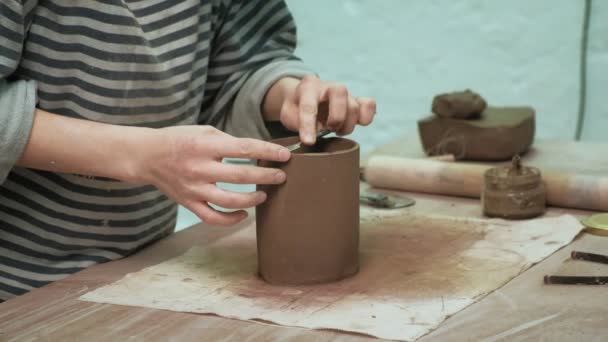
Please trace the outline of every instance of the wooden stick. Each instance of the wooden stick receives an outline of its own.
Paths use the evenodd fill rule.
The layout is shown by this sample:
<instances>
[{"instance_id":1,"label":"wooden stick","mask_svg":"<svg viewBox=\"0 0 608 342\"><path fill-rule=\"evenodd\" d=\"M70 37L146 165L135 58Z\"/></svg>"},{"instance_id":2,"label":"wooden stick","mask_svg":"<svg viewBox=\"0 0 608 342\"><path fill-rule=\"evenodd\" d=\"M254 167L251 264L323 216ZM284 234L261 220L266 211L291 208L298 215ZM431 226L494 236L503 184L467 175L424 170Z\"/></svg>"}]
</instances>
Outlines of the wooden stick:
<instances>
[{"instance_id":1,"label":"wooden stick","mask_svg":"<svg viewBox=\"0 0 608 342\"><path fill-rule=\"evenodd\" d=\"M443 155L439 155L433 156L428 157L428 159L446 162L453 162L456 160L454 155L452 154L447 154Z\"/></svg>"},{"instance_id":2,"label":"wooden stick","mask_svg":"<svg viewBox=\"0 0 608 342\"><path fill-rule=\"evenodd\" d=\"M552 276L546 275L544 278L544 283L549 285L552 284L577 285L604 285L608 284L608 276Z\"/></svg>"},{"instance_id":3,"label":"wooden stick","mask_svg":"<svg viewBox=\"0 0 608 342\"><path fill-rule=\"evenodd\" d=\"M604 255L591 253L576 251L572 251L571 254L571 258L577 260L582 260L599 263L608 264L608 256Z\"/></svg>"}]
</instances>

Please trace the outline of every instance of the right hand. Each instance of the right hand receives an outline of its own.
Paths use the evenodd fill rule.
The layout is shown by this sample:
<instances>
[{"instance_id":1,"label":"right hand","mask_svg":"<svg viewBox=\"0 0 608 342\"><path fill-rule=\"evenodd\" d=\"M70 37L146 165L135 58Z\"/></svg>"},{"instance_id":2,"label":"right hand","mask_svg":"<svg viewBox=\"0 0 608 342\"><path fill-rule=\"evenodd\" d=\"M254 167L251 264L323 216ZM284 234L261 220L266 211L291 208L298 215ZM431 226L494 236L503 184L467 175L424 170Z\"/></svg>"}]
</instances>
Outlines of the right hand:
<instances>
[{"instance_id":1,"label":"right hand","mask_svg":"<svg viewBox=\"0 0 608 342\"><path fill-rule=\"evenodd\" d=\"M285 147L260 140L233 137L210 126L179 126L160 129L162 138L153 146L146 146L146 152L139 162L142 181L158 187L164 193L194 213L205 222L218 225L234 225L247 217L247 211L220 212L210 207L208 203L212 203L228 209L243 209L258 205L265 201L266 193L259 191L248 193L241 193L224 190L217 187L216 182L243 184L282 184L286 178L285 173L279 169L265 168L256 166L228 164L222 163L222 158L235 158L258 159L283 162L290 158L290 153Z\"/></svg>"}]
</instances>

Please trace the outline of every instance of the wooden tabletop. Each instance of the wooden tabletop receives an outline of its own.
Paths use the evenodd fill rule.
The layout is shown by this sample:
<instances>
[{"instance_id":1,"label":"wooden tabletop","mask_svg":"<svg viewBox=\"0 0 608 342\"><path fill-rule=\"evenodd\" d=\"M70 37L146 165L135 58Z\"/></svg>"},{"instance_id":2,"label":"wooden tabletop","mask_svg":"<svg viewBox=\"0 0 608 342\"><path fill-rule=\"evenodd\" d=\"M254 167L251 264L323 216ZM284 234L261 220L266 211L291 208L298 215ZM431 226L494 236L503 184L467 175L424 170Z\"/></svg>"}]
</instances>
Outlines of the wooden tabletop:
<instances>
[{"instance_id":1,"label":"wooden tabletop","mask_svg":"<svg viewBox=\"0 0 608 342\"><path fill-rule=\"evenodd\" d=\"M91 290L118 280L127 274L161 262L183 253L194 245L204 246L248 226L251 219L233 228L210 227L201 223L175 234L126 259L95 266L0 305L0 341L50 340L55 341L159 340L187 341L192 340L313 340L317 341L370 340L369 337L330 331L319 331L260 324L221 318L216 316L184 313L79 301L77 297ZM542 284L542 275L558 272L572 249L603 253L608 250L608 238L582 234L574 242L479 301L445 321L438 329L420 341L473 340L485 339L492 340L604 340L608 338L608 298L605 287L575 286L546 286ZM418 194L406 194L416 199L417 205L409 209L419 213L442 213L447 215L477 217L482 216L478 200ZM602 148L605 153L605 145L590 149L587 143L582 145L577 157L592 160L589 154ZM552 208L546 215L571 214L581 216L590 214L582 211ZM578 270L582 272L602 272L608 276L608 269L594 268Z\"/></svg>"}]
</instances>

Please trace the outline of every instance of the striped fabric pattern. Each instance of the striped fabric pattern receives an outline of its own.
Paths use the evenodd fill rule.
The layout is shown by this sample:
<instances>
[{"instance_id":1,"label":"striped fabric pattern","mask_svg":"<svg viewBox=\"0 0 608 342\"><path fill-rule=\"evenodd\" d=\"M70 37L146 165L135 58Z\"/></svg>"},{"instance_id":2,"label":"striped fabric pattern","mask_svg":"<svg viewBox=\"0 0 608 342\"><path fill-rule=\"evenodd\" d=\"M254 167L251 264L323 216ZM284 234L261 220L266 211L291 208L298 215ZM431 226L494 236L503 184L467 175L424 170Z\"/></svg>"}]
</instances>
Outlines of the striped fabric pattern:
<instances>
[{"instance_id":1,"label":"striped fabric pattern","mask_svg":"<svg viewBox=\"0 0 608 342\"><path fill-rule=\"evenodd\" d=\"M107 123L158 128L177 125L210 124L223 128L239 90L252 74L269 63L294 60L296 33L292 17L282 0L234 0L103 0L91 1L69 0L3 0L0 5L0 79L29 79L37 81L39 108L57 114ZM109 179L14 168L0 188L0 300L5 300L64 277L91 265L123 257L171 233L175 227L177 205L152 186L129 184Z\"/></svg>"}]
</instances>

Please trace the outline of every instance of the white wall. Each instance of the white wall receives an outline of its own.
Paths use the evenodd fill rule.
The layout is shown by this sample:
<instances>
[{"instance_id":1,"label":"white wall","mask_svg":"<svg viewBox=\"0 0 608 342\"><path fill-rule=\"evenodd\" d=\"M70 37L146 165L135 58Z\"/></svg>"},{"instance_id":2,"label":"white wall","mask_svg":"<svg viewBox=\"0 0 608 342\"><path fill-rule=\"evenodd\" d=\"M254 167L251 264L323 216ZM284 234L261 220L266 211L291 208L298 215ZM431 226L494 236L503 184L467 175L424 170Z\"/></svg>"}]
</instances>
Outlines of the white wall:
<instances>
[{"instance_id":1,"label":"white wall","mask_svg":"<svg viewBox=\"0 0 608 342\"><path fill-rule=\"evenodd\" d=\"M324 78L344 82L354 93L376 97L378 104L378 117L373 127L358 130L354 136L367 149L404 134L416 134L416 120L429 112L432 97L439 92L471 88L479 92L493 105L531 105L537 109L538 138L571 139L574 135L578 105L580 41L584 1L560 0L512 1L454 0L346 0L334 1L312 0L287 0L299 27L300 44L297 53ZM608 21L608 1L595 0L592 15L589 81L588 116L584 138L605 139L603 133L608 127L608 105L603 99L608 79Z\"/></svg>"}]
</instances>

